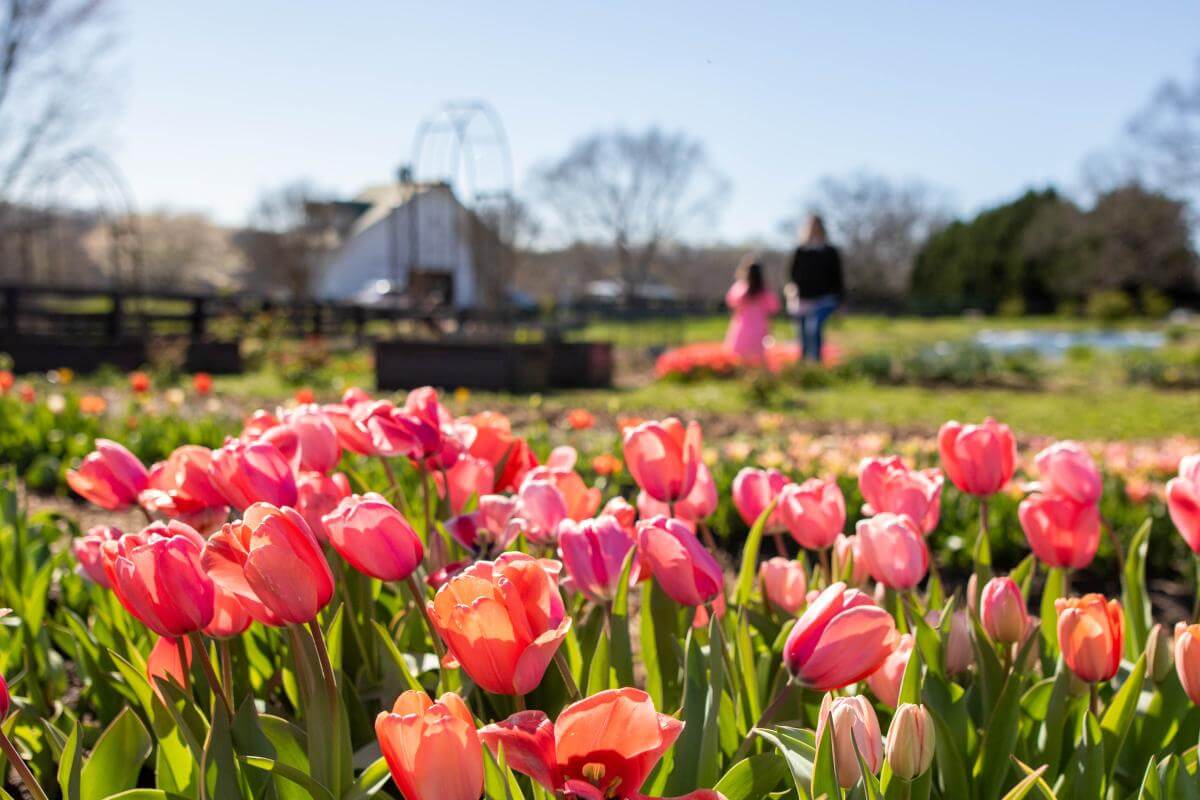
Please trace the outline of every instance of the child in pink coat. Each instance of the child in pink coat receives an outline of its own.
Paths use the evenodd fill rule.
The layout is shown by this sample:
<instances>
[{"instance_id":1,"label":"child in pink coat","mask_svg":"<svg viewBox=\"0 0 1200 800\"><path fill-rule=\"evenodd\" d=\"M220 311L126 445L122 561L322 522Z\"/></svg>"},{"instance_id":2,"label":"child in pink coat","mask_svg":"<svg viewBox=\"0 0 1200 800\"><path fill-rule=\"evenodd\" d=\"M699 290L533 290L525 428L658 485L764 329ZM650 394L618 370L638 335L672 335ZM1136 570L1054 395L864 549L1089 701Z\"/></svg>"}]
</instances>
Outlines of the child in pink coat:
<instances>
[{"instance_id":1,"label":"child in pink coat","mask_svg":"<svg viewBox=\"0 0 1200 800\"><path fill-rule=\"evenodd\" d=\"M762 361L765 353L764 340L770 332L770 318L779 311L779 301L775 294L767 289L762 267L752 256L746 256L738 267L735 281L726 294L725 302L732 312L732 317L725 339L725 348L745 361L755 363Z\"/></svg>"}]
</instances>

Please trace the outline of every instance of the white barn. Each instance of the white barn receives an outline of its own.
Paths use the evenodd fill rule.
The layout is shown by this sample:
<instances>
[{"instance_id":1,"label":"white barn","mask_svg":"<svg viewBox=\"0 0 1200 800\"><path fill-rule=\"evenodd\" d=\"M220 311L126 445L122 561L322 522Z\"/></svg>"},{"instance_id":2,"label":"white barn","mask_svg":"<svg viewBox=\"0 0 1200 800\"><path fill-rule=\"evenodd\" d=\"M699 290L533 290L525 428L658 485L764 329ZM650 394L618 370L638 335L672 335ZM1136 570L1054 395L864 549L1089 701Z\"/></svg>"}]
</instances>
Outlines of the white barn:
<instances>
[{"instance_id":1,"label":"white barn","mask_svg":"<svg viewBox=\"0 0 1200 800\"><path fill-rule=\"evenodd\" d=\"M309 217L333 229L337 243L324 258L318 294L322 299L379 302L388 300L423 306L450 306L460 309L494 305L504 293L508 255L497 236L469 209L462 205L446 183L419 184L398 182L368 188L352 200L309 204Z\"/></svg>"}]
</instances>

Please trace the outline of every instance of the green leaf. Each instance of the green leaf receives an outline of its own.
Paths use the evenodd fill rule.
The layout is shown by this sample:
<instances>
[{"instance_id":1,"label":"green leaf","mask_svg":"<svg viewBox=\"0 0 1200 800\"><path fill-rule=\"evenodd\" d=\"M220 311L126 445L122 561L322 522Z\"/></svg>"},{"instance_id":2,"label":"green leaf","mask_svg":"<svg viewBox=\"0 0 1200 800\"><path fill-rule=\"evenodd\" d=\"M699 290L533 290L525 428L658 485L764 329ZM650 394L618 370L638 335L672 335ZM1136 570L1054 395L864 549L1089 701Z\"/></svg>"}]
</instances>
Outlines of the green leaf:
<instances>
[{"instance_id":1,"label":"green leaf","mask_svg":"<svg viewBox=\"0 0 1200 800\"><path fill-rule=\"evenodd\" d=\"M355 782L348 793L341 800L364 800L376 794L390 777L389 768L384 757L380 757L364 769Z\"/></svg>"},{"instance_id":2,"label":"green leaf","mask_svg":"<svg viewBox=\"0 0 1200 800\"><path fill-rule=\"evenodd\" d=\"M1102 797L1105 778L1105 756L1100 725L1093 714L1086 712L1082 729L1082 737L1072 754L1064 774L1067 796L1075 800L1094 800Z\"/></svg>"},{"instance_id":3,"label":"green leaf","mask_svg":"<svg viewBox=\"0 0 1200 800\"><path fill-rule=\"evenodd\" d=\"M842 792L838 780L833 750L834 728L831 714L829 719L816 746L813 768L811 793L814 798L825 796L829 798L842 798Z\"/></svg>"},{"instance_id":4,"label":"green leaf","mask_svg":"<svg viewBox=\"0 0 1200 800\"><path fill-rule=\"evenodd\" d=\"M1003 796L1003 800L1022 800L1037 786L1042 774L1047 770L1044 765L1035 770L1020 781L1008 792Z\"/></svg>"},{"instance_id":5,"label":"green leaf","mask_svg":"<svg viewBox=\"0 0 1200 800\"><path fill-rule=\"evenodd\" d=\"M609 641L603 626L599 624L596 628L596 638L593 642L591 650L588 654L588 670L586 686L584 690L587 696L612 688L610 678Z\"/></svg>"},{"instance_id":6,"label":"green leaf","mask_svg":"<svg viewBox=\"0 0 1200 800\"><path fill-rule=\"evenodd\" d=\"M773 751L758 755L754 755L735 763L716 785L714 789L722 794L729 800L758 800L765 797L778 786L788 773L788 765L784 757Z\"/></svg>"},{"instance_id":7,"label":"green leaf","mask_svg":"<svg viewBox=\"0 0 1200 800\"><path fill-rule=\"evenodd\" d=\"M1007 774L1011 767L1008 757L1014 752L1019 738L1021 709L1019 701L1022 689L1020 676L1015 672L1008 676L990 715L983 727L983 736L979 755L973 770L980 800L992 800L999 797Z\"/></svg>"},{"instance_id":8,"label":"green leaf","mask_svg":"<svg viewBox=\"0 0 1200 800\"><path fill-rule=\"evenodd\" d=\"M99 738L82 769L81 800L102 800L110 795L136 787L138 776L143 765L151 753L153 743L143 723L131 709L127 708L121 711Z\"/></svg>"},{"instance_id":9,"label":"green leaf","mask_svg":"<svg viewBox=\"0 0 1200 800\"><path fill-rule=\"evenodd\" d=\"M1034 783L1045 800L1057 800L1057 796L1046 781L1044 777L1047 767L1044 765L1036 770L1030 766L1013 756L1012 760L1027 777L1031 776L1035 777Z\"/></svg>"},{"instance_id":10,"label":"green leaf","mask_svg":"<svg viewBox=\"0 0 1200 800\"><path fill-rule=\"evenodd\" d=\"M733 596L733 604L739 608L748 603L753 592L754 582L758 566L758 556L767 520L775 510L779 498L775 497L760 514L751 528L743 548L742 559Z\"/></svg>"},{"instance_id":11,"label":"green leaf","mask_svg":"<svg viewBox=\"0 0 1200 800\"><path fill-rule=\"evenodd\" d=\"M258 756L238 756L241 762L256 769L264 771L285 779L304 789L313 800L335 800L334 795L310 776L292 767L279 763L272 759ZM214 795L221 798L225 795Z\"/></svg>"},{"instance_id":12,"label":"green leaf","mask_svg":"<svg viewBox=\"0 0 1200 800\"><path fill-rule=\"evenodd\" d=\"M790 736L785 733L785 728L778 726L773 729L755 729L756 734L773 745L783 757L792 776L796 793L804 800L809 800L814 767L815 751L811 738L813 733L807 730L798 732L808 739L804 739L799 736Z\"/></svg>"},{"instance_id":13,"label":"green leaf","mask_svg":"<svg viewBox=\"0 0 1200 800\"><path fill-rule=\"evenodd\" d=\"M83 765L82 752L83 747L80 741L79 725L72 725L71 732L64 747L58 770L58 780L63 800L82 800L82 769Z\"/></svg>"},{"instance_id":14,"label":"green leaf","mask_svg":"<svg viewBox=\"0 0 1200 800\"><path fill-rule=\"evenodd\" d=\"M611 636L611 660L618 686L635 686L634 662L629 627L629 617L628 600L630 588L629 583L632 567L637 555L636 548L631 548L623 563L616 595L614 599L610 618Z\"/></svg>"},{"instance_id":15,"label":"green leaf","mask_svg":"<svg viewBox=\"0 0 1200 800\"><path fill-rule=\"evenodd\" d=\"M1145 654L1138 658L1132 671L1111 700L1101 720L1102 737L1107 775L1112 776L1118 755L1123 745L1133 720L1144 681L1146 669Z\"/></svg>"},{"instance_id":16,"label":"green leaf","mask_svg":"<svg viewBox=\"0 0 1200 800\"><path fill-rule=\"evenodd\" d=\"M911 652L903 674L897 702L897 706L907 703L920 704L921 700L922 666L922 659L920 648L914 647Z\"/></svg>"},{"instance_id":17,"label":"green leaf","mask_svg":"<svg viewBox=\"0 0 1200 800\"><path fill-rule=\"evenodd\" d=\"M1041 632L1046 645L1046 655L1052 658L1057 657L1058 651L1057 626L1057 611L1055 607L1055 601L1065 595L1066 573L1063 568L1051 568L1048 572L1043 590L1040 607L1041 621Z\"/></svg>"},{"instance_id":18,"label":"green leaf","mask_svg":"<svg viewBox=\"0 0 1200 800\"><path fill-rule=\"evenodd\" d=\"M242 781L233 747L232 734L228 717L218 706L206 739L200 764L205 790L203 797L219 800L241 796Z\"/></svg>"},{"instance_id":19,"label":"green leaf","mask_svg":"<svg viewBox=\"0 0 1200 800\"><path fill-rule=\"evenodd\" d=\"M1165 800L1165 796L1163 790L1156 762L1154 758L1150 758L1147 764L1147 766L1138 796L1138 800Z\"/></svg>"},{"instance_id":20,"label":"green leaf","mask_svg":"<svg viewBox=\"0 0 1200 800\"><path fill-rule=\"evenodd\" d=\"M1145 570L1150 536L1152 528L1151 520L1147 518L1130 542L1122 578L1122 602L1126 623L1125 653L1128 659L1135 659L1145 650L1149 631L1152 626L1151 606L1145 583Z\"/></svg>"},{"instance_id":21,"label":"green leaf","mask_svg":"<svg viewBox=\"0 0 1200 800\"><path fill-rule=\"evenodd\" d=\"M403 678L408 690L424 691L424 687L420 683L413 675L403 654L399 649L390 633L380 622L372 619L372 625L378 640L384 645L384 651L390 658L398 673Z\"/></svg>"}]
</instances>

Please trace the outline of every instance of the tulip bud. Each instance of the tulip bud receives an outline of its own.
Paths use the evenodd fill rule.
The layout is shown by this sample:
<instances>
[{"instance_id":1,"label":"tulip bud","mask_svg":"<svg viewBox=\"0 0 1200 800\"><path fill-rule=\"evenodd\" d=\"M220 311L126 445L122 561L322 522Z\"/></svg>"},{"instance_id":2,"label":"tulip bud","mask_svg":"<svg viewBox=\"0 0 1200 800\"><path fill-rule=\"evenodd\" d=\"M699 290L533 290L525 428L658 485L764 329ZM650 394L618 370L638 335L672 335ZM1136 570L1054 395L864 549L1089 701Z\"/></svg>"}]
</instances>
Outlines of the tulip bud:
<instances>
[{"instance_id":1,"label":"tulip bud","mask_svg":"<svg viewBox=\"0 0 1200 800\"><path fill-rule=\"evenodd\" d=\"M970 625L967 612L961 609L953 612L948 638L945 648L945 664L948 675L956 675L969 669L973 663L974 656L970 638Z\"/></svg>"},{"instance_id":2,"label":"tulip bud","mask_svg":"<svg viewBox=\"0 0 1200 800\"><path fill-rule=\"evenodd\" d=\"M1010 644L1020 641L1025 632L1029 621L1024 600L1016 583L1010 577L997 577L988 581L983 590L981 598L981 621L989 636L996 642Z\"/></svg>"},{"instance_id":3,"label":"tulip bud","mask_svg":"<svg viewBox=\"0 0 1200 800\"><path fill-rule=\"evenodd\" d=\"M896 776L905 780L913 780L929 769L934 757L935 734L932 720L925 706L905 703L897 709L888 732L886 752L887 763Z\"/></svg>"},{"instance_id":4,"label":"tulip bud","mask_svg":"<svg viewBox=\"0 0 1200 800\"><path fill-rule=\"evenodd\" d=\"M835 698L827 694L822 701L816 734L818 748L827 727L832 723L832 745L833 757L838 783L845 790L856 785L862 776L859 760L859 754L871 773L877 773L882 766L883 756L883 746L877 717L873 708L866 698L860 695Z\"/></svg>"},{"instance_id":5,"label":"tulip bud","mask_svg":"<svg viewBox=\"0 0 1200 800\"><path fill-rule=\"evenodd\" d=\"M1148 674L1154 683L1158 684L1166 679L1174 665L1170 636L1160 623L1156 623L1149 632L1146 650L1146 661Z\"/></svg>"},{"instance_id":6,"label":"tulip bud","mask_svg":"<svg viewBox=\"0 0 1200 800\"><path fill-rule=\"evenodd\" d=\"M1180 684L1193 703L1200 704L1200 625L1189 625L1179 622L1175 630L1175 665Z\"/></svg>"}]
</instances>

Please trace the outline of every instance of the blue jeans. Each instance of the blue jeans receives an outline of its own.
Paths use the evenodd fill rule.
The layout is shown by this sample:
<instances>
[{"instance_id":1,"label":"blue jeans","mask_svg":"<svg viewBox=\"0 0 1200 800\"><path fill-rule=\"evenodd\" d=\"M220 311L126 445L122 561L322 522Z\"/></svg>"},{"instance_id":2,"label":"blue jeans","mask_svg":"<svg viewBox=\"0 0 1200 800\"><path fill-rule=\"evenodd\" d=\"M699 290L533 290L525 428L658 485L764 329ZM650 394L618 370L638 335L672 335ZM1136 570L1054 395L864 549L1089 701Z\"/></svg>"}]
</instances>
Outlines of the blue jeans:
<instances>
[{"instance_id":1,"label":"blue jeans","mask_svg":"<svg viewBox=\"0 0 1200 800\"><path fill-rule=\"evenodd\" d=\"M838 301L836 296L828 295L816 299L805 301L808 307L796 318L797 330L804 359L820 363L823 341L823 327L827 319L837 307Z\"/></svg>"}]
</instances>

